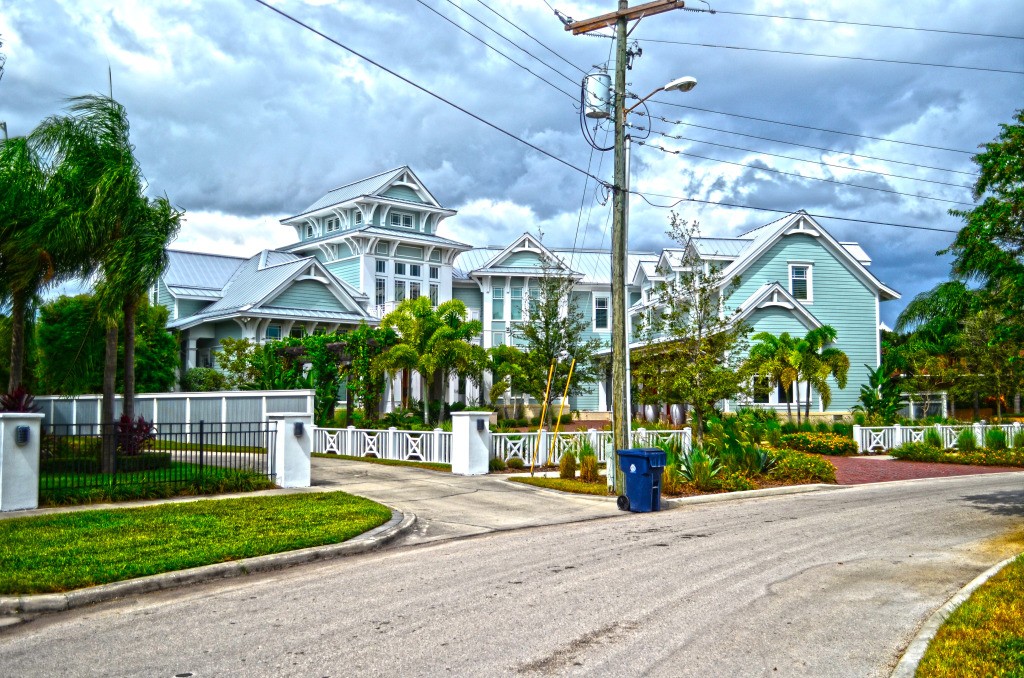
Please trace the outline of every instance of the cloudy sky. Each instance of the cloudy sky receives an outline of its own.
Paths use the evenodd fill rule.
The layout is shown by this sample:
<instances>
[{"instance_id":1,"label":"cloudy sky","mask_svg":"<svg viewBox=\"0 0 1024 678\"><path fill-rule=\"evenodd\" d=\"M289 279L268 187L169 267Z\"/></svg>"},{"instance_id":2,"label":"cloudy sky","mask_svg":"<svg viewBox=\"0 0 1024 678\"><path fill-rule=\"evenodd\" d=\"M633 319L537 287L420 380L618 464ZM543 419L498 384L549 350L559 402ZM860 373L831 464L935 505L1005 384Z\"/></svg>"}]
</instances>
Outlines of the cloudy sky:
<instances>
[{"instance_id":1,"label":"cloudy sky","mask_svg":"<svg viewBox=\"0 0 1024 678\"><path fill-rule=\"evenodd\" d=\"M364 56L576 167L554 161L251 0L0 0L0 38L8 61L0 87L0 115L12 135L24 135L73 95L108 92L108 66L115 96L129 111L137 153L153 194L165 194L188 214L176 248L243 255L293 241L294 231L277 223L337 185L408 163L442 204L460 212L443 224L442 234L478 245L506 243L519 232L540 230L549 245L608 248L610 219L603 189L578 169L609 180L612 154L592 151L580 130L579 83L584 73L610 63L611 39L567 34L547 3L576 20L614 10L615 0L275 0L272 4ZM631 115L637 138L654 132L632 152L632 186L648 198L632 197L630 248L651 251L670 244L664 233L671 204L683 219L698 220L705 235L733 235L778 217L771 210L808 210L841 240L858 240L873 258L872 272L902 293L904 300L883 305L883 319L891 324L905 302L948 276L948 259L936 256L953 234L883 224L955 230L961 223L946 211L971 205L972 154L1024 105L1024 15L1017 0L986 3L946 0L830 2L712 0L716 14L675 11L642 20L630 37L643 52L634 59L627 89L639 97L681 75L695 75L700 85L689 93L661 93L649 103L649 115ZM590 127L598 142L607 139L607 127Z\"/></svg>"}]
</instances>

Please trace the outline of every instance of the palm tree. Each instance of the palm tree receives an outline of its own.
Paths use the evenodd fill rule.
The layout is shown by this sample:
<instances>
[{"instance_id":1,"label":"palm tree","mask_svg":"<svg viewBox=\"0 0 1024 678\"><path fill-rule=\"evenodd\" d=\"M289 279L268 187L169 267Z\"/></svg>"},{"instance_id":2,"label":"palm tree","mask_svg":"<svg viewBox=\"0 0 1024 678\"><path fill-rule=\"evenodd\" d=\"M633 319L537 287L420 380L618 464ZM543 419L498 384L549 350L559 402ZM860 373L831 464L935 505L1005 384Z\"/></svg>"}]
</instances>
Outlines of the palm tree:
<instances>
[{"instance_id":1,"label":"palm tree","mask_svg":"<svg viewBox=\"0 0 1024 678\"><path fill-rule=\"evenodd\" d=\"M798 376L798 371L794 360L796 341L787 331L777 336L769 332L760 332L751 338L757 343L752 346L748 355L748 366L760 378L768 380L772 388L781 387L786 397L787 417L792 417L792 399L789 395Z\"/></svg>"},{"instance_id":2,"label":"palm tree","mask_svg":"<svg viewBox=\"0 0 1024 678\"><path fill-rule=\"evenodd\" d=\"M475 320L469 321L465 304L459 300L450 300L433 309L429 298L421 297L416 299L405 299L397 308L382 319L381 328L393 328L401 337L402 343L392 347L381 357L380 364L383 370L390 371L399 368L412 369L419 373L422 383L424 407L424 424L429 423L429 403L442 400L440 412L443 416L444 383L453 370L467 370L476 358L470 341L482 332L482 322Z\"/></svg>"},{"instance_id":3,"label":"palm tree","mask_svg":"<svg viewBox=\"0 0 1024 678\"><path fill-rule=\"evenodd\" d=\"M836 340L837 332L833 327L825 325L809 331L805 337L798 341L796 349L799 359L797 364L800 380L807 382L804 405L804 419L809 421L809 413L812 387L817 390L822 400L822 407L827 408L831 401L831 388L827 377L833 377L840 389L845 388L850 363L845 353L838 348L824 348ZM798 396L798 413L800 405Z\"/></svg>"},{"instance_id":4,"label":"palm tree","mask_svg":"<svg viewBox=\"0 0 1024 678\"><path fill-rule=\"evenodd\" d=\"M0 144L0 301L11 304L11 351L8 390L12 391L22 384L25 360L25 326L29 308L41 287L55 276L54 262L47 246L51 229L47 228L45 222L46 201L45 191L46 185L45 176L38 157L25 138L14 138Z\"/></svg>"}]
</instances>

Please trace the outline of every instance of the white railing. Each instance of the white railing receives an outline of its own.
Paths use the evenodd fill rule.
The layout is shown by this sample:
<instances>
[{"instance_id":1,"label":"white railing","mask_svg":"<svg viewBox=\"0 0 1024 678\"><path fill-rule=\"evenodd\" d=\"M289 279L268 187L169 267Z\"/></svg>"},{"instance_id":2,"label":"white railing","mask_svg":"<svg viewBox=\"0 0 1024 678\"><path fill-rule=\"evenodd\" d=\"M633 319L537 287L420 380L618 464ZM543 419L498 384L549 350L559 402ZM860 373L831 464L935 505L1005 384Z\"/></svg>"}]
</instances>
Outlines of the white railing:
<instances>
[{"instance_id":1,"label":"white railing","mask_svg":"<svg viewBox=\"0 0 1024 678\"><path fill-rule=\"evenodd\" d=\"M887 451L909 442L925 442L926 431L933 430L939 434L944 448L956 448L960 436L966 429L973 432L976 444L980 447L985 445L985 437L988 431L996 429L1002 430L1006 438L1007 446L1012 448L1014 439L1023 429L1020 423L993 425L977 424L957 425L910 426L897 425L882 427L867 427L854 425L853 436L860 454L876 451Z\"/></svg>"},{"instance_id":2,"label":"white railing","mask_svg":"<svg viewBox=\"0 0 1024 678\"><path fill-rule=\"evenodd\" d=\"M438 429L427 431L413 431L399 430L393 427L385 430L348 428L341 429L322 428L316 427L314 435L313 452L362 457L374 457L384 459L441 463L451 464L452 433Z\"/></svg>"},{"instance_id":3,"label":"white railing","mask_svg":"<svg viewBox=\"0 0 1024 678\"><path fill-rule=\"evenodd\" d=\"M521 459L528 465L532 460L538 465L558 464L565 451L577 452L588 441L599 462L606 462L613 445L612 432L590 429L585 431L553 433L546 430L517 433L492 433L492 456L508 461L513 457ZM684 454L690 451L691 433L689 428L675 431L649 430L640 428L632 431L631 447L650 447L673 440L678 441Z\"/></svg>"}]
</instances>

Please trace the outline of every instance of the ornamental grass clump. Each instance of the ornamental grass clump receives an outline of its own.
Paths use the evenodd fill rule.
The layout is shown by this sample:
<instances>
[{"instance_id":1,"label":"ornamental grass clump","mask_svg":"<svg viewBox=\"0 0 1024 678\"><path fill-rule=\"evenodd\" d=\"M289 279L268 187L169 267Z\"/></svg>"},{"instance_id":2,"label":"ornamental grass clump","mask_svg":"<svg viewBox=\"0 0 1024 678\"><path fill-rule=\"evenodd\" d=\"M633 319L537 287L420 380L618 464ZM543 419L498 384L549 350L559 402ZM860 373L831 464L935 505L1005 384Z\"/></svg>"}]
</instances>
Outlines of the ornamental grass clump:
<instances>
[{"instance_id":1,"label":"ornamental grass clump","mask_svg":"<svg viewBox=\"0 0 1024 678\"><path fill-rule=\"evenodd\" d=\"M958 435L956 447L960 452L974 452L977 448L977 443L973 428L966 428Z\"/></svg>"},{"instance_id":2,"label":"ornamental grass clump","mask_svg":"<svg viewBox=\"0 0 1024 678\"><path fill-rule=\"evenodd\" d=\"M722 470L720 462L700 447L696 447L680 461L680 474L684 480L692 484L699 490L717 489L714 479Z\"/></svg>"},{"instance_id":3,"label":"ornamental grass clump","mask_svg":"<svg viewBox=\"0 0 1024 678\"><path fill-rule=\"evenodd\" d=\"M577 462L576 458L573 454L566 452L568 453L563 454L559 462L559 477L563 479L574 479L577 471Z\"/></svg>"},{"instance_id":4,"label":"ornamental grass clump","mask_svg":"<svg viewBox=\"0 0 1024 678\"><path fill-rule=\"evenodd\" d=\"M1019 431L1013 435L1012 440L1012 445L1013 449L1017 450L1024 449L1024 431Z\"/></svg>"},{"instance_id":5,"label":"ornamental grass clump","mask_svg":"<svg viewBox=\"0 0 1024 678\"><path fill-rule=\"evenodd\" d=\"M939 431L933 428L929 428L924 435L923 441L925 445L938 449L942 449L944 445L943 437Z\"/></svg>"},{"instance_id":6,"label":"ornamental grass clump","mask_svg":"<svg viewBox=\"0 0 1024 678\"><path fill-rule=\"evenodd\" d=\"M507 468L513 470L521 470L525 467L525 463L522 458L518 457L510 457L506 462Z\"/></svg>"},{"instance_id":7,"label":"ornamental grass clump","mask_svg":"<svg viewBox=\"0 0 1024 678\"><path fill-rule=\"evenodd\" d=\"M497 472L504 471L507 467L506 462L500 457L494 457L489 460L489 472Z\"/></svg>"},{"instance_id":8,"label":"ornamental grass clump","mask_svg":"<svg viewBox=\"0 0 1024 678\"><path fill-rule=\"evenodd\" d=\"M985 436L985 447L991 450L1003 450L1007 448L1006 434L1002 429L994 428L986 431Z\"/></svg>"},{"instance_id":9,"label":"ornamental grass clump","mask_svg":"<svg viewBox=\"0 0 1024 678\"><path fill-rule=\"evenodd\" d=\"M595 483L600 480L597 457L591 454L582 456L580 463L580 480L584 482Z\"/></svg>"}]
</instances>

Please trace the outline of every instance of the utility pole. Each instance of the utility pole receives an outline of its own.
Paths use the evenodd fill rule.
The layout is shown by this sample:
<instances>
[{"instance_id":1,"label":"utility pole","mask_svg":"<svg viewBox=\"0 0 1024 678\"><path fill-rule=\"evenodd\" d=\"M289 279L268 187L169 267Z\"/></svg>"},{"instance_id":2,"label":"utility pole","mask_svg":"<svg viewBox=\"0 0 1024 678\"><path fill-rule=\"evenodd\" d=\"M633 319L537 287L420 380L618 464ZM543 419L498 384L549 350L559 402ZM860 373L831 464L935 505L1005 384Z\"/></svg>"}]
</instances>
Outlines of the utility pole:
<instances>
[{"instance_id":1,"label":"utility pole","mask_svg":"<svg viewBox=\"0 0 1024 678\"><path fill-rule=\"evenodd\" d=\"M625 137L627 41L628 22L684 7L683 0L656 0L629 8L627 0L618 0L618 11L591 18L566 24L564 29L578 35L613 26L615 30L616 49L613 106L614 131L613 220L611 245L612 327L612 412L613 450L607 462L608 476L614 480L616 494L622 494L623 488L621 476L617 471L617 450L629 448L630 444L627 433L631 414L626 408L629 401L626 368L627 355L626 316L627 301L626 294L627 237L626 228L628 201Z\"/></svg>"}]
</instances>

